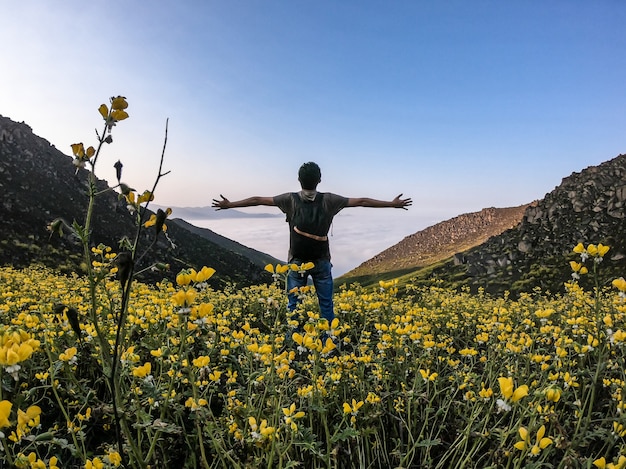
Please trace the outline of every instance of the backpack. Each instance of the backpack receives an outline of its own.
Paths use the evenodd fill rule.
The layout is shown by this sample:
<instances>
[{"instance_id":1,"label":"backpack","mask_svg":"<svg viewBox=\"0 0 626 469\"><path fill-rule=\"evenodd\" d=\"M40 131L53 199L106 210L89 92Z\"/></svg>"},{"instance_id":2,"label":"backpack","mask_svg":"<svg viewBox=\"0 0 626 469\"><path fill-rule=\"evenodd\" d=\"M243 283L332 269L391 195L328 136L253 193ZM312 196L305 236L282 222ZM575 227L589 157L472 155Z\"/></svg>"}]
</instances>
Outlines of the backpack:
<instances>
[{"instance_id":1,"label":"backpack","mask_svg":"<svg viewBox=\"0 0 626 469\"><path fill-rule=\"evenodd\" d=\"M310 201L303 200L297 193L292 193L292 197L294 209L291 220L288 220L290 225L290 244L292 257L307 261L329 257L330 255L327 235L332 223L333 216L325 211L323 202L324 198L324 194L318 192L314 200Z\"/></svg>"}]
</instances>

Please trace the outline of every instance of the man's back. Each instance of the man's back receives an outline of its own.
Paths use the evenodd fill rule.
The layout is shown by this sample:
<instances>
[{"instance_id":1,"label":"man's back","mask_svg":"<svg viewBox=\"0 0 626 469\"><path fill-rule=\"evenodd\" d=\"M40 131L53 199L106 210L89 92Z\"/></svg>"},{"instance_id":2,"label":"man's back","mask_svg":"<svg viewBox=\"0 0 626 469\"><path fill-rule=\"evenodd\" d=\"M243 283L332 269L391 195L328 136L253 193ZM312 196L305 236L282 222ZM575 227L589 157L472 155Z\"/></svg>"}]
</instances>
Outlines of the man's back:
<instances>
[{"instance_id":1,"label":"man's back","mask_svg":"<svg viewBox=\"0 0 626 469\"><path fill-rule=\"evenodd\" d=\"M348 199L331 193L324 193L313 191L302 191L298 193L287 193L274 197L275 204L286 214L286 220L289 224L290 234L290 248L289 259L297 258L307 261L313 261L319 259L330 259L330 250L327 236L334 216L347 205Z\"/></svg>"}]
</instances>

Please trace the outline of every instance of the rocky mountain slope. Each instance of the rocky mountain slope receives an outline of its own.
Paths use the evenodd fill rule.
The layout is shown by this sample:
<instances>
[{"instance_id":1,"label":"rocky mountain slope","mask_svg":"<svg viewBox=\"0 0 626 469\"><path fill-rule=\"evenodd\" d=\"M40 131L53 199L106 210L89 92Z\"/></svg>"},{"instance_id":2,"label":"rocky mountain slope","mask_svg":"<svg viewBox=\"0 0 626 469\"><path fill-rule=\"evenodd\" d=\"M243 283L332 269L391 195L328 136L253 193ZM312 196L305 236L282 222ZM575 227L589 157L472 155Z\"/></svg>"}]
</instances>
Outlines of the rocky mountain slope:
<instances>
[{"instance_id":1,"label":"rocky mountain slope","mask_svg":"<svg viewBox=\"0 0 626 469\"><path fill-rule=\"evenodd\" d=\"M472 214L467 214L439 224L408 237L343 277L342 282L360 281L366 285L372 272L384 273L382 277L404 276L404 280L419 284L435 284L456 288L461 287L482 288L489 292L498 294L508 291L513 293L530 292L536 287L553 292L562 292L564 283L572 278L568 260L580 259L571 251L580 241L585 245L603 243L611 248L597 269L600 284L607 286L614 277L626 276L626 155L619 155L610 161L573 173L543 199L528 205L509 209L488 209ZM582 284L592 285L593 279L590 275L580 280Z\"/></svg>"},{"instance_id":2,"label":"rocky mountain slope","mask_svg":"<svg viewBox=\"0 0 626 469\"><path fill-rule=\"evenodd\" d=\"M463 214L449 220L441 222L406 237L401 241L380 253L346 274L345 277L356 277L376 274L381 272L398 271L408 269L414 269L430 265L448 258L453 255L481 244L491 237L497 235L519 224L529 204L523 206L508 208L486 208L478 212Z\"/></svg>"},{"instance_id":3,"label":"rocky mountain slope","mask_svg":"<svg viewBox=\"0 0 626 469\"><path fill-rule=\"evenodd\" d=\"M603 243L611 248L598 269L600 284L608 285L613 277L626 276L626 155L621 155L597 166L592 166L563 179L560 185L534 205L527 208L520 224L514 228L490 239L485 243L456 256L438 271L433 271L434 276L440 273L458 275L458 279L474 287L481 286L490 290L500 291L509 288L513 291L529 291L535 287L553 291L563 291L563 282L571 279L571 271L567 262L579 257L572 253L573 247L581 242L585 245ZM592 278L588 275L581 283L592 283Z\"/></svg>"},{"instance_id":4,"label":"rocky mountain slope","mask_svg":"<svg viewBox=\"0 0 626 469\"><path fill-rule=\"evenodd\" d=\"M0 225L0 265L26 266L32 263L40 263L65 272L77 271L82 261L80 246L70 237L51 236L46 226L53 220L60 217L70 224L75 220L82 224L85 216L88 199L86 193L87 170L75 171L71 158L59 151L46 140L35 135L27 124L15 122L0 115L0 215L3 221ZM242 285L271 281L271 276L262 270L266 263L276 261L272 257L246 248L226 247L211 239L210 230L193 230L184 223L169 220L167 233L172 243L161 237L155 248L145 257L143 266L138 266L137 270L156 262L170 263L171 269L167 276L173 278L180 269L186 267L200 268L205 265L215 268L217 272L212 281L215 287L232 282ZM105 181L98 181L98 191L102 191L96 201L92 240L95 244L102 243L116 250L120 239L125 236L132 237L136 229L132 217L115 191L109 189ZM146 247L151 241L152 234L147 229L142 237L140 246ZM151 273L146 271L143 280L152 280Z\"/></svg>"}]
</instances>

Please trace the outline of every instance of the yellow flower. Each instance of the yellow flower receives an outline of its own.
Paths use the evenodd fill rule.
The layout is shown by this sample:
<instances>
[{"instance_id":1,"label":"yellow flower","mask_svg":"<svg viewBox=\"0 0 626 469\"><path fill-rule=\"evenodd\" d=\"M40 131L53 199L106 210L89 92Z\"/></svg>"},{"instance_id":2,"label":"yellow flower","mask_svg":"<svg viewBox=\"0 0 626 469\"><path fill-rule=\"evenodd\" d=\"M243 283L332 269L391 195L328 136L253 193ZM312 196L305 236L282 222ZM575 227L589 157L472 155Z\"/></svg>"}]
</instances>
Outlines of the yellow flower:
<instances>
[{"instance_id":1,"label":"yellow flower","mask_svg":"<svg viewBox=\"0 0 626 469\"><path fill-rule=\"evenodd\" d=\"M395 280L386 281L380 280L379 283L380 288L384 290L389 289L398 285L398 279L393 279Z\"/></svg>"},{"instance_id":2,"label":"yellow flower","mask_svg":"<svg viewBox=\"0 0 626 469\"><path fill-rule=\"evenodd\" d=\"M345 414L349 414L356 415L361 407L365 404L364 403L363 401L358 401L358 402L354 399L352 399L351 404L350 404L346 402L343 403L343 411Z\"/></svg>"},{"instance_id":3,"label":"yellow flower","mask_svg":"<svg viewBox=\"0 0 626 469\"><path fill-rule=\"evenodd\" d=\"M305 349L316 350L318 349L317 344L313 338L308 334L303 335L299 333L293 333L292 338L297 345Z\"/></svg>"},{"instance_id":4,"label":"yellow flower","mask_svg":"<svg viewBox=\"0 0 626 469\"><path fill-rule=\"evenodd\" d=\"M180 290L172 296L172 300L174 304L178 306L185 307L191 305L194 301L197 295L197 291L193 288L190 288L186 290Z\"/></svg>"},{"instance_id":5,"label":"yellow flower","mask_svg":"<svg viewBox=\"0 0 626 469\"><path fill-rule=\"evenodd\" d=\"M535 312L535 314L538 318L543 319L549 318L556 311L553 309L549 308L547 309L540 309Z\"/></svg>"},{"instance_id":6,"label":"yellow flower","mask_svg":"<svg viewBox=\"0 0 626 469\"><path fill-rule=\"evenodd\" d=\"M255 417L251 416L248 418L248 422L250 426L252 431L256 431L258 427L257 424Z\"/></svg>"},{"instance_id":7,"label":"yellow flower","mask_svg":"<svg viewBox=\"0 0 626 469\"><path fill-rule=\"evenodd\" d=\"M6 365L11 366L21 362L27 360L34 351L30 344L26 342L19 344L15 342L8 344L0 349L0 365Z\"/></svg>"},{"instance_id":8,"label":"yellow flower","mask_svg":"<svg viewBox=\"0 0 626 469\"><path fill-rule=\"evenodd\" d=\"M570 265L573 271L579 274L583 275L588 273L588 270L586 266L585 266L581 263L574 261L570 261Z\"/></svg>"},{"instance_id":9,"label":"yellow flower","mask_svg":"<svg viewBox=\"0 0 626 469\"><path fill-rule=\"evenodd\" d=\"M438 374L439 373L433 372L431 375L430 370L419 369L419 372L424 380L427 381L433 381L437 378Z\"/></svg>"},{"instance_id":10,"label":"yellow flower","mask_svg":"<svg viewBox=\"0 0 626 469\"><path fill-rule=\"evenodd\" d=\"M190 271L186 270L184 270L179 273L176 277L176 283L180 286L185 286L190 284L192 280L192 275Z\"/></svg>"},{"instance_id":11,"label":"yellow flower","mask_svg":"<svg viewBox=\"0 0 626 469\"><path fill-rule=\"evenodd\" d=\"M483 383L481 390L479 392L479 396L484 399L489 399L491 398L493 394L493 390L490 388L485 388Z\"/></svg>"},{"instance_id":12,"label":"yellow flower","mask_svg":"<svg viewBox=\"0 0 626 469\"><path fill-rule=\"evenodd\" d=\"M259 431L262 437L267 438L271 437L274 433L275 432L275 428L270 426L268 426L267 421L266 419L263 419L260 426Z\"/></svg>"},{"instance_id":13,"label":"yellow flower","mask_svg":"<svg viewBox=\"0 0 626 469\"><path fill-rule=\"evenodd\" d=\"M202 303L198 306L197 310L197 313L198 317L203 318L208 317L212 313L214 309L214 305L210 303Z\"/></svg>"},{"instance_id":14,"label":"yellow flower","mask_svg":"<svg viewBox=\"0 0 626 469\"><path fill-rule=\"evenodd\" d=\"M85 156L85 152L83 143L81 142L82 143L71 144L72 151L74 156L77 158L82 158Z\"/></svg>"},{"instance_id":15,"label":"yellow flower","mask_svg":"<svg viewBox=\"0 0 626 469\"><path fill-rule=\"evenodd\" d=\"M323 354L327 354L336 349L336 346L332 339L328 337L323 345L321 352Z\"/></svg>"},{"instance_id":16,"label":"yellow flower","mask_svg":"<svg viewBox=\"0 0 626 469\"><path fill-rule=\"evenodd\" d=\"M153 213L148 221L145 222L143 226L147 228L154 226L156 227L157 233L161 231L166 232L168 227L164 224L165 219L172 213L172 208L168 208L164 211L159 208L156 214Z\"/></svg>"},{"instance_id":17,"label":"yellow flower","mask_svg":"<svg viewBox=\"0 0 626 469\"><path fill-rule=\"evenodd\" d=\"M265 270L273 274L282 274L288 271L289 269L289 265L286 265L276 264L276 266L272 265L273 264L269 264L265 266Z\"/></svg>"},{"instance_id":18,"label":"yellow flower","mask_svg":"<svg viewBox=\"0 0 626 469\"><path fill-rule=\"evenodd\" d=\"M606 467L606 459L603 457L593 461L593 465L600 469L605 469Z\"/></svg>"},{"instance_id":19,"label":"yellow flower","mask_svg":"<svg viewBox=\"0 0 626 469\"><path fill-rule=\"evenodd\" d=\"M282 410L283 414L287 417L294 416L296 413L296 405L297 404L293 403L289 406L291 407L282 408ZM304 416L304 412L299 412L299 414L302 413L301 417Z\"/></svg>"},{"instance_id":20,"label":"yellow flower","mask_svg":"<svg viewBox=\"0 0 626 469\"><path fill-rule=\"evenodd\" d=\"M46 465L44 461L38 458L37 454L34 452L30 452L26 458L28 462L31 469L46 469ZM19 467L23 467L20 464Z\"/></svg>"},{"instance_id":21,"label":"yellow flower","mask_svg":"<svg viewBox=\"0 0 626 469\"><path fill-rule=\"evenodd\" d=\"M119 96L111 98L111 108L114 110L123 110L127 108L128 104L125 97Z\"/></svg>"},{"instance_id":22,"label":"yellow flower","mask_svg":"<svg viewBox=\"0 0 626 469\"><path fill-rule=\"evenodd\" d=\"M196 367L201 368L207 366L210 362L210 357L208 356L201 356L192 360L192 364Z\"/></svg>"},{"instance_id":23,"label":"yellow flower","mask_svg":"<svg viewBox=\"0 0 626 469\"><path fill-rule=\"evenodd\" d=\"M151 191L146 190L138 197L137 202L138 206L139 205L146 202L154 200L154 196ZM133 194L132 192L129 194Z\"/></svg>"},{"instance_id":24,"label":"yellow flower","mask_svg":"<svg viewBox=\"0 0 626 469\"><path fill-rule=\"evenodd\" d=\"M555 388L550 388L545 391L545 395L547 400L555 403L559 401L561 396L561 392L559 389Z\"/></svg>"},{"instance_id":25,"label":"yellow flower","mask_svg":"<svg viewBox=\"0 0 626 469\"><path fill-rule=\"evenodd\" d=\"M587 255L593 257L597 257L602 258L611 248L600 243L596 246L595 244L589 244L585 250L584 246L580 242L573 250L575 253L580 254L583 258Z\"/></svg>"},{"instance_id":26,"label":"yellow flower","mask_svg":"<svg viewBox=\"0 0 626 469\"><path fill-rule=\"evenodd\" d=\"M294 420L302 418L305 416L305 412L301 411L296 412L296 404L292 403L288 408L282 408L282 412L283 412L286 425L289 425L294 433L298 429L297 425Z\"/></svg>"},{"instance_id":27,"label":"yellow flower","mask_svg":"<svg viewBox=\"0 0 626 469\"><path fill-rule=\"evenodd\" d=\"M92 460L87 459L87 460L84 467L86 469L102 469L104 468L104 464L100 458L97 457Z\"/></svg>"},{"instance_id":28,"label":"yellow flower","mask_svg":"<svg viewBox=\"0 0 626 469\"><path fill-rule=\"evenodd\" d=\"M624 469L626 466L626 456L620 455L618 459L617 463L607 463L605 458L603 457L593 461L593 465L600 469Z\"/></svg>"},{"instance_id":29,"label":"yellow flower","mask_svg":"<svg viewBox=\"0 0 626 469\"><path fill-rule=\"evenodd\" d=\"M70 347L60 354L59 353L59 358L61 361L68 362L70 361L76 356L77 352L77 348L75 347Z\"/></svg>"},{"instance_id":30,"label":"yellow flower","mask_svg":"<svg viewBox=\"0 0 626 469\"><path fill-rule=\"evenodd\" d=\"M290 264L289 267L294 271L296 271L301 274L307 273L305 272L314 268L314 263L312 262L307 262L299 265L295 264Z\"/></svg>"},{"instance_id":31,"label":"yellow flower","mask_svg":"<svg viewBox=\"0 0 626 469\"><path fill-rule=\"evenodd\" d=\"M582 265L581 263L574 261L570 261L570 264L571 268L574 272L578 272L581 269Z\"/></svg>"},{"instance_id":32,"label":"yellow flower","mask_svg":"<svg viewBox=\"0 0 626 469\"><path fill-rule=\"evenodd\" d=\"M626 280L622 277L615 279L612 282L612 286L613 286L622 292L626 292Z\"/></svg>"},{"instance_id":33,"label":"yellow flower","mask_svg":"<svg viewBox=\"0 0 626 469\"><path fill-rule=\"evenodd\" d=\"M107 458L108 458L109 463L113 465L114 467L118 467L121 465L122 461L121 455L116 451L110 451L106 457Z\"/></svg>"},{"instance_id":34,"label":"yellow flower","mask_svg":"<svg viewBox=\"0 0 626 469\"><path fill-rule=\"evenodd\" d=\"M101 104L98 110L103 118L104 119L106 120L108 117L108 112L109 114L108 108L105 104Z\"/></svg>"},{"instance_id":35,"label":"yellow flower","mask_svg":"<svg viewBox=\"0 0 626 469\"><path fill-rule=\"evenodd\" d=\"M553 443L552 438L544 437L546 429L544 424L539 429L536 436L536 444L531 447L530 444L530 439L528 430L524 427L519 427L519 433L521 440L515 443L514 447L519 450L526 450L530 449L531 455L536 456L545 448Z\"/></svg>"},{"instance_id":36,"label":"yellow flower","mask_svg":"<svg viewBox=\"0 0 626 469\"><path fill-rule=\"evenodd\" d=\"M41 408L35 405L29 407L25 412L19 409L18 410L18 425L23 427L27 426L34 427L39 425L40 420Z\"/></svg>"},{"instance_id":37,"label":"yellow flower","mask_svg":"<svg viewBox=\"0 0 626 469\"><path fill-rule=\"evenodd\" d=\"M205 281L212 277L216 271L215 270L215 269L204 266L196 275L195 281L200 283Z\"/></svg>"},{"instance_id":38,"label":"yellow flower","mask_svg":"<svg viewBox=\"0 0 626 469\"><path fill-rule=\"evenodd\" d=\"M145 365L135 367L132 371L132 375L139 378L144 378L150 374L151 370L151 362L147 362L143 364Z\"/></svg>"},{"instance_id":39,"label":"yellow flower","mask_svg":"<svg viewBox=\"0 0 626 469\"><path fill-rule=\"evenodd\" d=\"M0 428L6 427L10 426L9 418L13 404L9 400L4 400L0 402Z\"/></svg>"},{"instance_id":40,"label":"yellow flower","mask_svg":"<svg viewBox=\"0 0 626 469\"><path fill-rule=\"evenodd\" d=\"M192 397L190 397L185 401L185 406L189 408L193 411L195 411L201 407L207 405L208 401L205 399L201 398L197 400Z\"/></svg>"},{"instance_id":41,"label":"yellow flower","mask_svg":"<svg viewBox=\"0 0 626 469\"><path fill-rule=\"evenodd\" d=\"M514 388L513 377L498 377L501 393L505 399L515 402L528 395L528 389L529 389L527 385L523 385L515 389Z\"/></svg>"},{"instance_id":42,"label":"yellow flower","mask_svg":"<svg viewBox=\"0 0 626 469\"><path fill-rule=\"evenodd\" d=\"M110 114L112 119L115 121L120 121L125 119L129 117L128 113L126 111L122 110L113 109Z\"/></svg>"}]
</instances>

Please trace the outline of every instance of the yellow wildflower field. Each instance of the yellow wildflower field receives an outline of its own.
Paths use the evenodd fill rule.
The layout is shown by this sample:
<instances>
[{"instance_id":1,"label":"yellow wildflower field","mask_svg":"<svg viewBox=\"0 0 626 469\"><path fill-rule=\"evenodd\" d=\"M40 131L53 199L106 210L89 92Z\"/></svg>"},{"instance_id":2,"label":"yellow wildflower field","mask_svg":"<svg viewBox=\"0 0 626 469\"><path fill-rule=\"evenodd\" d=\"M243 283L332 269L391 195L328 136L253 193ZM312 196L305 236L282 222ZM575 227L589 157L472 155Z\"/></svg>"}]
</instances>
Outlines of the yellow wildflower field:
<instances>
[{"instance_id":1,"label":"yellow wildflower field","mask_svg":"<svg viewBox=\"0 0 626 469\"><path fill-rule=\"evenodd\" d=\"M0 467L65 467L356 468L623 467L626 431L625 401L626 311L624 279L617 279L611 287L583 291L573 278L563 295L526 294L516 299L450 291L435 287L398 290L394 282L383 282L375 291L354 285L335 294L336 319L331 325L319 319L315 293L306 288L295 317L287 317L286 298L280 283L215 292L205 284L213 269L181 272L176 283L135 284L129 296L123 334L119 329L123 291L120 283L106 278L95 286L80 276L61 276L41 266L21 270L0 268ZM121 350L118 362L109 360L116 342ZM294 334L294 319L307 324ZM120 377L112 394L110 376Z\"/></svg>"}]
</instances>

